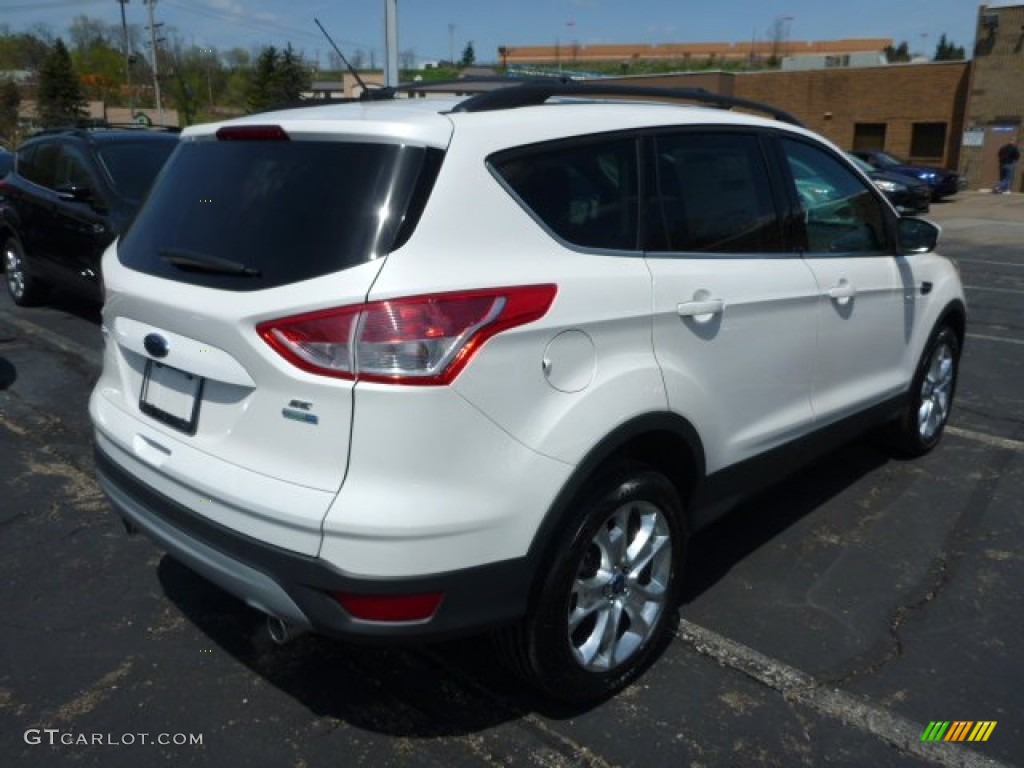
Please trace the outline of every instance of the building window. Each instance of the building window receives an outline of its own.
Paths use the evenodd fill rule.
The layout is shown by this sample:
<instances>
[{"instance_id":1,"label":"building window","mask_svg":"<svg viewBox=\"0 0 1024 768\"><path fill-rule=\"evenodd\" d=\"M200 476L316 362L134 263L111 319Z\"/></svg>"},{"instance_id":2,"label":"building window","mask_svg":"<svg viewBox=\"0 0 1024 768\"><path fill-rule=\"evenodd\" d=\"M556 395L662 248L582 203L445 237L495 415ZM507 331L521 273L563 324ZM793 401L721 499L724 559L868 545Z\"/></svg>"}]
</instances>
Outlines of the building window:
<instances>
[{"instance_id":1,"label":"building window","mask_svg":"<svg viewBox=\"0 0 1024 768\"><path fill-rule=\"evenodd\" d=\"M947 123L915 123L912 128L911 149L910 153L913 158L932 158L941 159L945 153Z\"/></svg>"},{"instance_id":2,"label":"building window","mask_svg":"<svg viewBox=\"0 0 1024 768\"><path fill-rule=\"evenodd\" d=\"M887 127L885 123L856 123L854 129L853 150L872 151L878 151L883 150L885 146L886 132Z\"/></svg>"}]
</instances>

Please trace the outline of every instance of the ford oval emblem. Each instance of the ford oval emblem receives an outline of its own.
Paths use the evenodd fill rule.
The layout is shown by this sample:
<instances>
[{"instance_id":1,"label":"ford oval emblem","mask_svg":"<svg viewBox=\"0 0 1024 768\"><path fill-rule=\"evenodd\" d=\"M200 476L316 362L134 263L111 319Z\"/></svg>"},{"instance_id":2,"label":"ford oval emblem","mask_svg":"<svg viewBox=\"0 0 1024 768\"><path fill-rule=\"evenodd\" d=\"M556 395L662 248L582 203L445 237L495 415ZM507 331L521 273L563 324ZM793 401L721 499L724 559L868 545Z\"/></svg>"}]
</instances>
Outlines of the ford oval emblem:
<instances>
[{"instance_id":1,"label":"ford oval emblem","mask_svg":"<svg viewBox=\"0 0 1024 768\"><path fill-rule=\"evenodd\" d=\"M169 351L169 342L162 336L156 333L150 333L144 339L144 346L147 352L152 356L156 358L165 358Z\"/></svg>"}]
</instances>

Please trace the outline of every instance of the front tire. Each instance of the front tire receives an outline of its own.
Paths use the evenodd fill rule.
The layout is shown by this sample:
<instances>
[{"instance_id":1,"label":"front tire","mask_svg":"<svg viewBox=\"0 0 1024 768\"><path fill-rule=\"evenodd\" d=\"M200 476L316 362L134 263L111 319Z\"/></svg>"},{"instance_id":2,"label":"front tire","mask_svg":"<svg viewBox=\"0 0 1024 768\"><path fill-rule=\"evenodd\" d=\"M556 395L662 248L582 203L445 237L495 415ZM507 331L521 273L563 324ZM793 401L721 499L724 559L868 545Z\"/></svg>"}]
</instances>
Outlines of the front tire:
<instances>
[{"instance_id":1,"label":"front tire","mask_svg":"<svg viewBox=\"0 0 1024 768\"><path fill-rule=\"evenodd\" d=\"M960 341L954 330L948 326L942 326L933 334L923 354L911 386L909 404L899 420L892 425L890 443L897 454L909 458L919 456L929 452L938 444L948 421L953 402L958 375L960 354Z\"/></svg>"},{"instance_id":2,"label":"front tire","mask_svg":"<svg viewBox=\"0 0 1024 768\"><path fill-rule=\"evenodd\" d=\"M5 239L3 250L3 259L5 275L5 281L9 295L14 303L20 306L34 306L40 304L45 298L47 286L29 273L25 261L24 253L18 240L14 236L10 236Z\"/></svg>"},{"instance_id":3,"label":"front tire","mask_svg":"<svg viewBox=\"0 0 1024 768\"><path fill-rule=\"evenodd\" d=\"M499 647L521 675L551 697L572 702L591 702L607 697L632 682L662 648L676 615L678 576L685 544L682 509L676 490L664 476L646 467L634 466L609 474L575 510L575 515L541 584L538 600L527 619L499 638Z\"/></svg>"}]
</instances>

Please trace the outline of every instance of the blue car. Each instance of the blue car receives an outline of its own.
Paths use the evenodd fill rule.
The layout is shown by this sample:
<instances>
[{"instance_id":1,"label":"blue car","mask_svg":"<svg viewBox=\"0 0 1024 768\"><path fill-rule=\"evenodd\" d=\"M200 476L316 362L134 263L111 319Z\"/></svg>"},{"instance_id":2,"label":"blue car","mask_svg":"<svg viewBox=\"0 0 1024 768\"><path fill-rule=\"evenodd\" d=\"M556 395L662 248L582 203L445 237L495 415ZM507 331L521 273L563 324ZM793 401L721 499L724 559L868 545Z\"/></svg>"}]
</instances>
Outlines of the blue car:
<instances>
[{"instance_id":1,"label":"blue car","mask_svg":"<svg viewBox=\"0 0 1024 768\"><path fill-rule=\"evenodd\" d=\"M877 170L909 176L922 180L930 187L932 200L937 200L955 194L964 187L965 183L957 173L938 167L917 165L906 162L884 151L854 150L851 154L865 161Z\"/></svg>"}]
</instances>

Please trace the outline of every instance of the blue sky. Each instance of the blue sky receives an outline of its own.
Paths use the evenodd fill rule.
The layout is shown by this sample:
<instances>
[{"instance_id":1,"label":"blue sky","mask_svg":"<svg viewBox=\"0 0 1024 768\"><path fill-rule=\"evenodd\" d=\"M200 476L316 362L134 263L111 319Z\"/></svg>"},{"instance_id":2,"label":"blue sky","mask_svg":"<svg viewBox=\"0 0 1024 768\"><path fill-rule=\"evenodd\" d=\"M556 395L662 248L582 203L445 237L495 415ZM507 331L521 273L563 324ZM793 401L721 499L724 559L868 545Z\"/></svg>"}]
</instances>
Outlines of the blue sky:
<instances>
[{"instance_id":1,"label":"blue sky","mask_svg":"<svg viewBox=\"0 0 1024 768\"><path fill-rule=\"evenodd\" d=\"M413 51L419 61L447 58L453 49L457 58L468 41L473 41L478 62L496 61L498 45L680 42L769 40L778 20L784 20L790 40L813 40L852 37L888 37L909 42L911 50L932 54L941 33L971 51L979 0L671 0L433 0L399 0L399 49ZM156 0L156 19L176 31L184 43L220 49L291 44L326 65L328 46L312 20L317 16L348 56L361 49L368 64L372 54L378 66L382 63L384 0ZM80 13L113 24L121 23L118 0L0 0L0 23L17 32L42 22L56 34L65 35L69 22ZM147 9L142 0L130 0L126 8L129 24L147 24Z\"/></svg>"}]
</instances>

